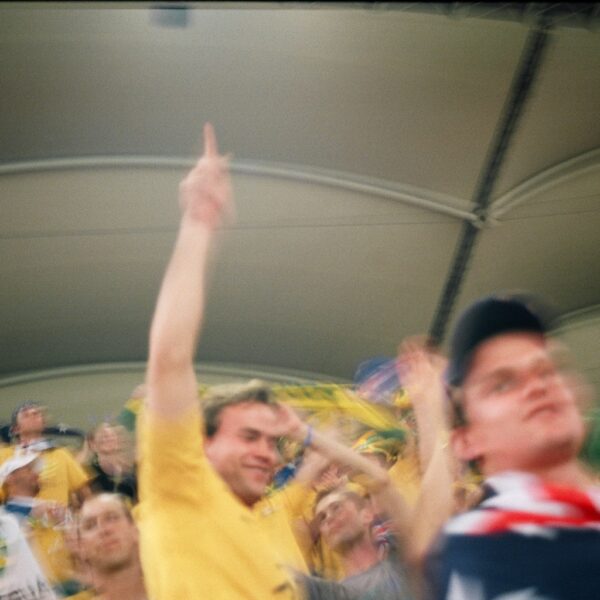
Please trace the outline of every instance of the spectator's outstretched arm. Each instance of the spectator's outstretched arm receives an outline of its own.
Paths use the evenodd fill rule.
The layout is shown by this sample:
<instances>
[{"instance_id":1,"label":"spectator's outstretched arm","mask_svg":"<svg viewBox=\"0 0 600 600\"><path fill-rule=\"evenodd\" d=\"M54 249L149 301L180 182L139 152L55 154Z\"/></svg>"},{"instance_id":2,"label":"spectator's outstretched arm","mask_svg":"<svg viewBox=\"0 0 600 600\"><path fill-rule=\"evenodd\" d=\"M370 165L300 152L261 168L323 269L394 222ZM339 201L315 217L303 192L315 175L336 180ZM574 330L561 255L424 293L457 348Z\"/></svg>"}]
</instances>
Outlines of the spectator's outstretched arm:
<instances>
[{"instance_id":1,"label":"spectator's outstretched arm","mask_svg":"<svg viewBox=\"0 0 600 600\"><path fill-rule=\"evenodd\" d=\"M425 473L433 456L440 434L447 431L446 417L444 408L445 396L445 390L443 384L443 375L448 360L429 345L425 336L415 336L405 339L400 346L397 361L398 376L402 383L403 388L407 393L412 405L418 433L418 439L419 461L422 475Z\"/></svg>"},{"instance_id":2,"label":"spectator's outstretched arm","mask_svg":"<svg viewBox=\"0 0 600 600\"><path fill-rule=\"evenodd\" d=\"M411 511L400 492L395 487L387 471L377 464L329 436L324 435L318 431L314 430L301 420L289 406L281 405L280 410L283 433L300 442L310 441L310 448L333 462L350 469L353 477L360 476L360 482L377 501L378 505L394 523L395 533L401 541L406 542L411 518Z\"/></svg>"},{"instance_id":3,"label":"spectator's outstretched arm","mask_svg":"<svg viewBox=\"0 0 600 600\"><path fill-rule=\"evenodd\" d=\"M226 158L218 154L216 139L212 126L208 123L204 127L204 153L179 186L179 198L182 215L176 244L163 280L153 318L150 333L147 378L148 389L147 406L154 413L165 418L177 418L190 409L197 401L197 386L193 365L197 339L201 327L204 305L206 266L215 230L231 210L231 187Z\"/></svg>"},{"instance_id":4,"label":"spectator's outstretched arm","mask_svg":"<svg viewBox=\"0 0 600 600\"><path fill-rule=\"evenodd\" d=\"M444 522L453 513L453 501L454 461L447 442L448 436L448 427L444 410L445 392L443 384L443 373L446 366L446 360L425 344L423 340L412 338L405 341L401 348L399 359L399 373L404 387L413 405L416 416L423 474L420 494L414 509L414 518L411 523L409 554L407 558L418 564L423 558L430 544Z\"/></svg>"}]
</instances>

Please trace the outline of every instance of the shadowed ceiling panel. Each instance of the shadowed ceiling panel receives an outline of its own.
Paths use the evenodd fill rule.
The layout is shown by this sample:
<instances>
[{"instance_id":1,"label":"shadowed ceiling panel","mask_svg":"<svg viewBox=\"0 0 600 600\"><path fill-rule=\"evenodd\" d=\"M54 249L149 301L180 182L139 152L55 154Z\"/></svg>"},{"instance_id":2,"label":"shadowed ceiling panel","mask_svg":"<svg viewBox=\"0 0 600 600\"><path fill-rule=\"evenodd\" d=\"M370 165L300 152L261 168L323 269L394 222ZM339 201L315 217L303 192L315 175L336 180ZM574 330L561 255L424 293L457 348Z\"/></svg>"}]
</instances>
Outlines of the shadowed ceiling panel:
<instances>
[{"instance_id":1,"label":"shadowed ceiling panel","mask_svg":"<svg viewBox=\"0 0 600 600\"><path fill-rule=\"evenodd\" d=\"M585 376L588 382L592 384L596 391L596 401L600 400L598 393L600 393L600 305L565 316L557 332L558 336L571 350L575 365Z\"/></svg>"},{"instance_id":2,"label":"shadowed ceiling panel","mask_svg":"<svg viewBox=\"0 0 600 600\"><path fill-rule=\"evenodd\" d=\"M497 189L499 194L536 173L580 154L600 147L600 121L597 117L600 100L600 36L597 31L577 30L562 28L551 33L551 38L544 62L526 111Z\"/></svg>"},{"instance_id":3,"label":"shadowed ceiling panel","mask_svg":"<svg viewBox=\"0 0 600 600\"><path fill-rule=\"evenodd\" d=\"M393 352L404 333L425 330L460 226L457 219L393 199L375 196L338 186L241 173L233 178L239 205L237 223L225 233L213 269L205 330L198 357L203 360L264 364L349 377L364 355ZM0 194L6 216L0 241L5 287L2 323L3 348L11 349L2 358L3 372L111 360L144 360L147 352L147 330L161 275L174 242L178 210L176 196L179 168L105 168L14 174L0 178Z\"/></svg>"},{"instance_id":4,"label":"shadowed ceiling panel","mask_svg":"<svg viewBox=\"0 0 600 600\"><path fill-rule=\"evenodd\" d=\"M498 7L498 17L464 18L451 6L450 15L428 13L416 3L411 11L330 4L193 4L179 27L159 26L149 3L133 5L23 4L0 4L0 278L0 370L5 374L56 366L146 359L148 326L160 280L174 240L178 220L177 185L198 151L201 123L210 119L216 126L221 150L232 152L238 219L224 234L211 274L207 319L198 358L203 360L270 365L349 378L361 359L393 353L403 336L429 330L450 267L463 220L475 221L470 204L533 20L506 18L506 10ZM492 228L482 228L455 313L476 295L507 287L523 287L553 299L563 313L600 303L598 278L599 184L595 159L600 143L600 33L558 26L553 32L493 192Z\"/></svg>"},{"instance_id":5,"label":"shadowed ceiling panel","mask_svg":"<svg viewBox=\"0 0 600 600\"><path fill-rule=\"evenodd\" d=\"M3 140L0 158L10 161L51 156L145 154L186 156L194 147L201 122L210 118L216 125L224 147L233 151L238 158L306 164L395 180L469 198L528 29L520 24L477 20L459 21L440 16L330 8L326 10L192 10L188 28L156 28L147 9L83 9L77 7L62 11L13 9L3 13L5 28L0 39L0 67L6 92L0 101L0 129Z\"/></svg>"}]
</instances>

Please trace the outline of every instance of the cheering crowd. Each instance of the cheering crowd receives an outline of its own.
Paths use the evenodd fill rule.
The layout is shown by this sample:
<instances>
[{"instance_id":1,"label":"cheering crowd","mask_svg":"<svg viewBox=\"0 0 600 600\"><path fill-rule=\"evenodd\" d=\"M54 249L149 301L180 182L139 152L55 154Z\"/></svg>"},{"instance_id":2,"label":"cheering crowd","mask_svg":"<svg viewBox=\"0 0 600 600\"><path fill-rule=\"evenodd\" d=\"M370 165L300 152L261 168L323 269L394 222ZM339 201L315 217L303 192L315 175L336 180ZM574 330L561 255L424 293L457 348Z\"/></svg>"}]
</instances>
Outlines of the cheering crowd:
<instances>
[{"instance_id":1,"label":"cheering crowd","mask_svg":"<svg viewBox=\"0 0 600 600\"><path fill-rule=\"evenodd\" d=\"M410 402L410 427L401 406L389 408L397 423L394 427L339 427L316 420L310 410L297 410L263 381L215 386L199 394L193 363L203 322L207 263L218 231L234 214L227 159L219 154L212 126L204 126L204 153L179 187L181 224L158 296L150 330L146 379L135 427L135 453L123 429L107 423L97 427L78 456L44 438L44 412L33 402L16 408L11 427L15 443L0 450L0 476L4 505L0 518L0 599L99 598L106 600L286 599L419 600L592 600L600 597L600 492L597 473L578 459L586 434L582 414L590 400L587 386L565 359L565 351L549 335L549 324L538 302L528 296L499 295L478 299L458 320L446 357L419 337L403 341L394 364L403 392Z\"/></svg>"}]
</instances>

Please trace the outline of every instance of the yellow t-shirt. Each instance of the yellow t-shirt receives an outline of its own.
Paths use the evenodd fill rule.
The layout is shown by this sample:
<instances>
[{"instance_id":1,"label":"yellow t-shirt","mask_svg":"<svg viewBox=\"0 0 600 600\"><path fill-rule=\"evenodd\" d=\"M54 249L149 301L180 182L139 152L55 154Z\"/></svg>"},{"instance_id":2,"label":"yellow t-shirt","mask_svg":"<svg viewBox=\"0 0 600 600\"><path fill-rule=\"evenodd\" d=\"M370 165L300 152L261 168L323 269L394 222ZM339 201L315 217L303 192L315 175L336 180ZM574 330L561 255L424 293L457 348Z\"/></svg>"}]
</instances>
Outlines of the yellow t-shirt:
<instances>
[{"instance_id":1,"label":"yellow t-shirt","mask_svg":"<svg viewBox=\"0 0 600 600\"><path fill-rule=\"evenodd\" d=\"M298 598L298 593L279 552L268 537L257 514L240 502L213 469L204 454L201 435L202 426L199 406L176 420L163 419L149 411L141 411L138 422L139 476L140 503L138 511L138 525L140 532L140 552L149 596L155 600L195 600L201 598L216 600L285 600Z\"/></svg>"},{"instance_id":2,"label":"yellow t-shirt","mask_svg":"<svg viewBox=\"0 0 600 600\"><path fill-rule=\"evenodd\" d=\"M418 457L413 454L407 456L398 458L397 462L389 469L389 474L391 479L410 507L414 507L420 493L421 477Z\"/></svg>"},{"instance_id":3,"label":"yellow t-shirt","mask_svg":"<svg viewBox=\"0 0 600 600\"><path fill-rule=\"evenodd\" d=\"M78 593L74 595L69 596L64 600L94 600L99 597L92 591L90 590L85 590L83 591Z\"/></svg>"},{"instance_id":4,"label":"yellow t-shirt","mask_svg":"<svg viewBox=\"0 0 600 600\"><path fill-rule=\"evenodd\" d=\"M71 453L66 448L58 447L42 451L39 456L42 467L40 475L40 491L36 498L44 500L52 500L57 502L68 507L71 493L76 491L84 485L89 479L84 470ZM13 456L15 452L15 446L0 448L0 465Z\"/></svg>"},{"instance_id":5,"label":"yellow t-shirt","mask_svg":"<svg viewBox=\"0 0 600 600\"><path fill-rule=\"evenodd\" d=\"M30 545L50 583L53 585L75 579L75 571L71 556L65 544L64 536L60 530L34 523L32 526L29 539Z\"/></svg>"},{"instance_id":6,"label":"yellow t-shirt","mask_svg":"<svg viewBox=\"0 0 600 600\"><path fill-rule=\"evenodd\" d=\"M291 483L284 488L275 492L270 496L263 499L252 508L259 521L261 528L270 540L271 548L276 554L278 561L304 573L308 574L307 564L298 540L294 532L293 525L294 520L300 511L300 507L308 497L310 491L296 483Z\"/></svg>"}]
</instances>

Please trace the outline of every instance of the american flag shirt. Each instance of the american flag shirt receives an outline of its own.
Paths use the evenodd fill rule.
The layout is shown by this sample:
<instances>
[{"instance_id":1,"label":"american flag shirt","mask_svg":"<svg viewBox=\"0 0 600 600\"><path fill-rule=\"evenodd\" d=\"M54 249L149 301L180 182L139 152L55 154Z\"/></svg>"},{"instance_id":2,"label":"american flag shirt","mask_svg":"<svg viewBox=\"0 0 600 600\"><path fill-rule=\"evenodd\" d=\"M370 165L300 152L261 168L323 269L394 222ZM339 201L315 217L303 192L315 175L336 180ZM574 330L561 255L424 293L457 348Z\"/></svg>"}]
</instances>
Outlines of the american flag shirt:
<instances>
[{"instance_id":1,"label":"american flag shirt","mask_svg":"<svg viewBox=\"0 0 600 600\"><path fill-rule=\"evenodd\" d=\"M600 487L576 488L544 483L530 474L509 472L486 479L484 500L475 508L450 520L433 546L426 561L425 574L430 600L600 600Z\"/></svg>"}]
</instances>

